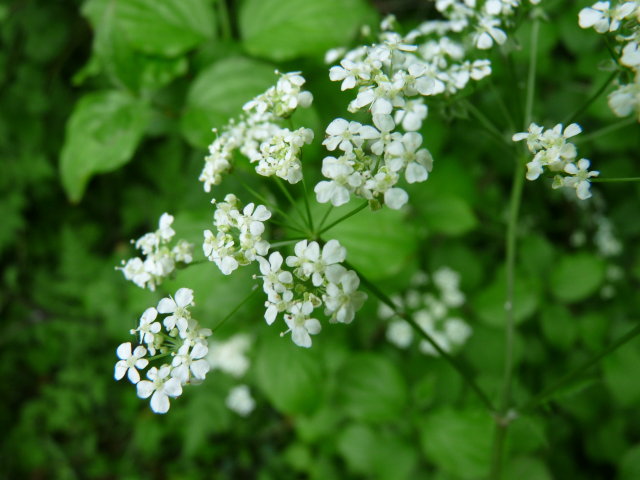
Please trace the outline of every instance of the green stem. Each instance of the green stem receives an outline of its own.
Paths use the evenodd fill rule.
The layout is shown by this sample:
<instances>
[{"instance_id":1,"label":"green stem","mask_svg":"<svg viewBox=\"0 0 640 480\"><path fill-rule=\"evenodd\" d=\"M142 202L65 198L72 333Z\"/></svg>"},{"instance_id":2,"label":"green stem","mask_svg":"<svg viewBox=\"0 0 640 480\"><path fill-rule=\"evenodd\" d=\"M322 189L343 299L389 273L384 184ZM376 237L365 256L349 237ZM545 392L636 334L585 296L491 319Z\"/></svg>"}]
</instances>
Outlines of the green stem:
<instances>
[{"instance_id":1,"label":"green stem","mask_svg":"<svg viewBox=\"0 0 640 480\"><path fill-rule=\"evenodd\" d=\"M287 199L298 214L303 222L303 224L306 220L304 215L293 198L290 193L278 177L272 177L279 188ZM306 226L309 227L309 225Z\"/></svg>"},{"instance_id":2,"label":"green stem","mask_svg":"<svg viewBox=\"0 0 640 480\"><path fill-rule=\"evenodd\" d=\"M489 84L493 93L497 100L500 108L504 116L510 131L516 131L515 127L515 123L511 114L502 96L501 92L499 92L494 82L492 77L490 75L489 80L490 78Z\"/></svg>"},{"instance_id":3,"label":"green stem","mask_svg":"<svg viewBox=\"0 0 640 480\"><path fill-rule=\"evenodd\" d=\"M334 227L336 225L356 214L368 206L368 202L365 202L358 207L346 214L341 217L324 228L318 232L318 236Z\"/></svg>"},{"instance_id":4,"label":"green stem","mask_svg":"<svg viewBox=\"0 0 640 480\"><path fill-rule=\"evenodd\" d=\"M308 194L306 184L304 177L303 176L302 180L304 199L305 206L308 220L308 224L311 232L315 231L314 230L314 225L309 202L308 198Z\"/></svg>"},{"instance_id":5,"label":"green stem","mask_svg":"<svg viewBox=\"0 0 640 480\"><path fill-rule=\"evenodd\" d=\"M276 206L272 204L267 199L245 183L241 181L242 186L251 194L260 201L266 206L279 214L289 223L287 224L273 220L270 221L280 225L292 229L305 234L305 230L301 227L283 210Z\"/></svg>"},{"instance_id":6,"label":"green stem","mask_svg":"<svg viewBox=\"0 0 640 480\"><path fill-rule=\"evenodd\" d=\"M631 116L631 118L624 119L615 123L602 128L581 137L575 137L574 143L578 144L594 140L594 139L608 134L637 122L635 118Z\"/></svg>"},{"instance_id":7,"label":"green stem","mask_svg":"<svg viewBox=\"0 0 640 480\"><path fill-rule=\"evenodd\" d=\"M589 180L592 182L605 183L612 182L610 183L617 182L635 182L640 181L640 177L623 177L621 178L593 178Z\"/></svg>"},{"instance_id":8,"label":"green stem","mask_svg":"<svg viewBox=\"0 0 640 480\"><path fill-rule=\"evenodd\" d=\"M499 404L499 412L496 418L492 451L492 461L490 478L494 480L500 480L502 473L502 468L505 445L510 420L510 411L513 377L513 348L515 333L514 304L515 276L515 268L517 248L517 226L525 176L524 171L524 162L517 157L513 177L509 208L509 214L505 244L506 252L506 277L505 324L505 353L503 381ZM532 120L537 62L537 48L539 32L539 20L534 17L531 35L531 50L527 82L524 119L524 128L528 128Z\"/></svg>"},{"instance_id":9,"label":"green stem","mask_svg":"<svg viewBox=\"0 0 640 480\"><path fill-rule=\"evenodd\" d=\"M284 240L272 243L270 245L271 248L277 248L281 246L289 245L306 239L306 237L298 237L300 238L290 239Z\"/></svg>"},{"instance_id":10,"label":"green stem","mask_svg":"<svg viewBox=\"0 0 640 480\"><path fill-rule=\"evenodd\" d=\"M259 290L258 285L252 286L252 291L228 314L211 330L214 332L220 328L223 324L239 311Z\"/></svg>"},{"instance_id":11,"label":"green stem","mask_svg":"<svg viewBox=\"0 0 640 480\"><path fill-rule=\"evenodd\" d=\"M531 123L533 110L533 103L535 95L535 79L537 67L537 54L538 46L539 28L540 24L539 20L535 18L532 26L531 37L531 50L527 82L527 88L525 108L524 128L527 129Z\"/></svg>"},{"instance_id":12,"label":"green stem","mask_svg":"<svg viewBox=\"0 0 640 480\"><path fill-rule=\"evenodd\" d=\"M358 275L363 285L375 296L393 310L396 315L409 323L416 332L420 335L437 351L439 355L453 367L471 389L478 397L490 412L494 412L495 408L489 398L477 384L471 375L461 366L459 362L448 353L442 349L438 343L407 313L398 310L398 308L391 299L365 277L360 272L347 262L345 262L345 266L355 271Z\"/></svg>"},{"instance_id":13,"label":"green stem","mask_svg":"<svg viewBox=\"0 0 640 480\"><path fill-rule=\"evenodd\" d=\"M619 71L617 70L613 72L607 79L589 99L579 108L571 115L565 119L563 123L567 125L572 123L594 103L617 77L619 75Z\"/></svg>"},{"instance_id":14,"label":"green stem","mask_svg":"<svg viewBox=\"0 0 640 480\"><path fill-rule=\"evenodd\" d=\"M596 364L605 357L613 352L640 334L640 323L615 342L581 366L566 374L557 381L529 400L519 411L523 412L531 410L543 403L551 396L560 389L569 384L576 378L580 376Z\"/></svg>"},{"instance_id":15,"label":"green stem","mask_svg":"<svg viewBox=\"0 0 640 480\"><path fill-rule=\"evenodd\" d=\"M513 145L505 137L494 123L469 101L465 99L459 100L467 109L480 123L485 129L495 137L495 139L511 147Z\"/></svg>"},{"instance_id":16,"label":"green stem","mask_svg":"<svg viewBox=\"0 0 640 480\"><path fill-rule=\"evenodd\" d=\"M229 12L226 0L218 0L220 22L220 26L223 40L228 41L232 41L232 31Z\"/></svg>"},{"instance_id":17,"label":"green stem","mask_svg":"<svg viewBox=\"0 0 640 480\"><path fill-rule=\"evenodd\" d=\"M318 228L321 230L330 214L333 210L334 207L331 203L327 209L323 217L322 218Z\"/></svg>"}]
</instances>

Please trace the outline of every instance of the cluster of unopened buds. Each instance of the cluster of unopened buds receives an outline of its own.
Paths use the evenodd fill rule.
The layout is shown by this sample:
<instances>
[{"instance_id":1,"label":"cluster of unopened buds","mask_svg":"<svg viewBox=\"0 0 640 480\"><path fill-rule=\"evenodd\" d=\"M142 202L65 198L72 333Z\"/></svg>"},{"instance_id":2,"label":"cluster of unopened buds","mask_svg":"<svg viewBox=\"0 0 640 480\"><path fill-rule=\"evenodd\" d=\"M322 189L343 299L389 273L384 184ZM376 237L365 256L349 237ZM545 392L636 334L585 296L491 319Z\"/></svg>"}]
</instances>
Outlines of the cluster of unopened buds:
<instances>
[{"instance_id":1,"label":"cluster of unopened buds","mask_svg":"<svg viewBox=\"0 0 640 480\"><path fill-rule=\"evenodd\" d=\"M465 296L459 289L460 277L458 273L447 267L442 267L434 272L430 282L429 277L425 272L419 272L412 278L411 288L402 295L396 295L392 297L396 310L385 304L380 304L378 311L380 318L389 321L386 333L387 339L396 346L404 349L409 348L415 336L412 327L405 321L399 318L396 312L410 312L416 322L432 339L443 351L448 353L459 349L467 340L472 332L471 327L463 320L457 316L456 311L465 303ZM439 356L438 350L428 341L421 338L419 348L422 353L434 356Z\"/></svg>"},{"instance_id":2,"label":"cluster of unopened buds","mask_svg":"<svg viewBox=\"0 0 640 480\"><path fill-rule=\"evenodd\" d=\"M621 68L624 74L618 77L618 84L616 90L611 93L608 99L610 108L617 116L622 117L636 113L640 122L640 1L619 1L613 3L609 1L599 1L581 10L579 14L579 25L583 28L592 28L600 34L611 34L615 43L614 49L617 55L617 68ZM627 80L622 79L623 76L627 76Z\"/></svg>"},{"instance_id":3,"label":"cluster of unopened buds","mask_svg":"<svg viewBox=\"0 0 640 480\"><path fill-rule=\"evenodd\" d=\"M546 130L533 122L529 127L528 132L520 132L513 135L513 141L519 141L526 140L529 151L534 154L533 160L527 163L527 170L526 178L532 181L538 179L545 169L556 173L551 187L556 188L567 187L574 188L579 199L584 200L591 197L589 179L599 175L599 171L589 171L590 161L583 158L576 162L577 152L575 145L567 140L579 134L582 130L578 124L574 123L563 129L563 125L559 124L552 128Z\"/></svg>"},{"instance_id":4,"label":"cluster of unopened buds","mask_svg":"<svg viewBox=\"0 0 640 480\"><path fill-rule=\"evenodd\" d=\"M129 333L139 336L138 345L134 348L131 342L121 343L116 352L119 359L115 366L114 376L117 381L126 376L135 385L140 398L151 398L150 403L151 409L156 413L166 413L171 405L169 399L180 396L184 385L202 382L211 367L206 358L208 351L207 339L212 333L210 329L201 327L191 315L189 308L193 306L193 290L186 288L180 288L173 297L167 297L160 300L157 306L148 308L140 318L138 327ZM158 362L157 366L152 366L146 373L147 379L141 380L139 371L148 367L151 362ZM159 315L167 315L160 321Z\"/></svg>"},{"instance_id":5,"label":"cluster of unopened buds","mask_svg":"<svg viewBox=\"0 0 640 480\"><path fill-rule=\"evenodd\" d=\"M131 281L142 288L148 288L153 291L163 280L174 272L177 264L190 264L193 259L193 245L184 240L180 240L172 246L170 244L175 234L172 225L174 217L165 212L159 219L159 228L154 232L147 233L135 241L136 248L141 251L145 258L136 257L122 263L122 267L116 267L123 272L126 279Z\"/></svg>"}]
</instances>

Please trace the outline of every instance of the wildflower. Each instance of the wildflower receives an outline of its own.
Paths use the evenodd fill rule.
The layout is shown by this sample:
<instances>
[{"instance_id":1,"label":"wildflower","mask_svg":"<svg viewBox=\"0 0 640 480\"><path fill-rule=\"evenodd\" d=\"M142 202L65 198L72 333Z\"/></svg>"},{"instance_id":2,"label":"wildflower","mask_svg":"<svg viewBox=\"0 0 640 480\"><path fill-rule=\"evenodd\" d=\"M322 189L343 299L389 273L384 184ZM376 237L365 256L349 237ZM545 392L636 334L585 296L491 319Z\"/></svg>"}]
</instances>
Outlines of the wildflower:
<instances>
[{"instance_id":1,"label":"wildflower","mask_svg":"<svg viewBox=\"0 0 640 480\"><path fill-rule=\"evenodd\" d=\"M136 384L140 381L140 376L137 370L146 368L148 364L148 360L143 358L147 352L143 346L138 346L132 351L132 346L130 342L127 342L120 345L116 351L117 355L120 360L115 364L114 378L118 380L122 379L126 373L131 383Z\"/></svg>"},{"instance_id":2,"label":"wildflower","mask_svg":"<svg viewBox=\"0 0 640 480\"><path fill-rule=\"evenodd\" d=\"M248 416L255 408L255 401L251 395L247 385L238 385L231 390L228 395L225 402L229 409L244 417Z\"/></svg>"},{"instance_id":3,"label":"wildflower","mask_svg":"<svg viewBox=\"0 0 640 480\"><path fill-rule=\"evenodd\" d=\"M152 410L156 413L162 414L167 412L170 407L169 397L176 398L182 394L182 387L179 380L170 376L171 370L169 365L164 365L159 369L153 367L148 371L147 376L148 380L142 380L137 383L137 395L141 398L145 399L151 397L150 405Z\"/></svg>"}]
</instances>

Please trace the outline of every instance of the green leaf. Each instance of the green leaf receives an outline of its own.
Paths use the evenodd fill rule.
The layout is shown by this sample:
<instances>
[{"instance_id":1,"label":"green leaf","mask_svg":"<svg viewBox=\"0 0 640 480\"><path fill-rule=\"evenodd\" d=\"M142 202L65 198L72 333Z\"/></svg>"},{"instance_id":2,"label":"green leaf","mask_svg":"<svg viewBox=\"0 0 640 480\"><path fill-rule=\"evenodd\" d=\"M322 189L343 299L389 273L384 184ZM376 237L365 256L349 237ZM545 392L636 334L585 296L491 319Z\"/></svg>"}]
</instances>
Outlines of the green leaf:
<instances>
[{"instance_id":1,"label":"green leaf","mask_svg":"<svg viewBox=\"0 0 640 480\"><path fill-rule=\"evenodd\" d=\"M241 57L232 57L220 61L199 74L191 86L187 96L185 112L181 122L181 129L184 136L195 147L205 147L215 138L211 128L220 128L226 124L230 118L239 116L242 112L242 106L247 102L277 82L277 78L271 65Z\"/></svg>"},{"instance_id":2,"label":"green leaf","mask_svg":"<svg viewBox=\"0 0 640 480\"><path fill-rule=\"evenodd\" d=\"M392 420L401 415L407 400L407 387L404 379L393 363L387 358L370 354L358 354L348 360L339 375L339 393L340 403L348 414L354 418L373 422Z\"/></svg>"},{"instance_id":3,"label":"green leaf","mask_svg":"<svg viewBox=\"0 0 640 480\"><path fill-rule=\"evenodd\" d=\"M637 444L626 452L625 453L620 463L618 480L635 480L640 478L640 444Z\"/></svg>"},{"instance_id":4,"label":"green leaf","mask_svg":"<svg viewBox=\"0 0 640 480\"><path fill-rule=\"evenodd\" d=\"M340 432L337 442L337 448L349 467L353 472L365 475L369 478L374 478L382 480L399 480L409 478L414 469L417 462L416 451L402 439L390 433L377 432L365 425L356 424L349 426Z\"/></svg>"},{"instance_id":5,"label":"green leaf","mask_svg":"<svg viewBox=\"0 0 640 480\"><path fill-rule=\"evenodd\" d=\"M310 414L323 402L323 369L317 354L317 350L301 348L293 344L289 338L282 338L275 334L265 335L258 350L255 366L255 371L258 383L264 393L277 409L288 414Z\"/></svg>"},{"instance_id":6,"label":"green leaf","mask_svg":"<svg viewBox=\"0 0 640 480\"><path fill-rule=\"evenodd\" d=\"M570 303L585 299L596 291L602 283L605 277L605 266L604 261L593 255L586 253L580 253L573 255L567 255L562 258L552 272L550 278L550 283L551 293L558 299L563 302Z\"/></svg>"},{"instance_id":7,"label":"green leaf","mask_svg":"<svg viewBox=\"0 0 640 480\"><path fill-rule=\"evenodd\" d=\"M116 3L111 0L90 0L83 8L84 15L88 17L95 31L94 44L94 51L105 72L116 85L137 92L147 89L155 90L162 87L169 83L175 78L186 73L188 65L186 58L180 57L170 58L149 55L137 49L131 43L123 28L121 20L119 16L121 3ZM92 74L91 66L92 58L89 69L84 74Z\"/></svg>"},{"instance_id":8,"label":"green leaf","mask_svg":"<svg viewBox=\"0 0 640 480\"><path fill-rule=\"evenodd\" d=\"M612 353L604 359L603 364L605 383L613 396L619 404L625 407L630 407L636 405L640 400L640 382L635 381L640 360L640 349L635 341Z\"/></svg>"},{"instance_id":9,"label":"green leaf","mask_svg":"<svg viewBox=\"0 0 640 480\"><path fill-rule=\"evenodd\" d=\"M548 305L543 311L541 316L543 333L549 342L554 346L563 350L567 350L574 344L578 334L578 322L565 307L558 305Z\"/></svg>"},{"instance_id":10,"label":"green leaf","mask_svg":"<svg viewBox=\"0 0 640 480\"><path fill-rule=\"evenodd\" d=\"M444 407L428 414L420 429L421 445L426 457L433 463L447 473L465 479L482 478L486 475L490 461L492 434L494 423L489 413L479 409L469 408L461 410L454 410L449 407Z\"/></svg>"},{"instance_id":11,"label":"green leaf","mask_svg":"<svg viewBox=\"0 0 640 480\"><path fill-rule=\"evenodd\" d=\"M113 171L130 161L142 137L149 115L148 107L143 103L124 93L117 91L106 91L87 94L79 100L67 124L65 141L61 155L60 167L63 186L69 198L76 203L82 197L89 179L95 174Z\"/></svg>"},{"instance_id":12,"label":"green leaf","mask_svg":"<svg viewBox=\"0 0 640 480\"><path fill-rule=\"evenodd\" d=\"M414 254L417 244L413 229L408 222L404 221L404 213L385 208L377 211L371 211L367 208L335 226L322 235L326 239L336 239L347 248L347 260L352 264L366 277L371 280L381 279L400 273ZM357 202L351 202L346 206L336 208L327 220L325 225L330 225L332 221L349 212L357 206ZM313 216L320 219L327 206L321 206L317 211L322 213Z\"/></svg>"},{"instance_id":13,"label":"green leaf","mask_svg":"<svg viewBox=\"0 0 640 480\"><path fill-rule=\"evenodd\" d=\"M431 232L454 236L462 235L474 229L478 223L475 215L466 201L458 197L449 195L434 197L427 203L421 205L420 209L423 214L426 226Z\"/></svg>"},{"instance_id":14,"label":"green leaf","mask_svg":"<svg viewBox=\"0 0 640 480\"><path fill-rule=\"evenodd\" d=\"M552 480L552 476L544 463L537 458L529 457L517 457L510 460L505 467L504 478L507 479L530 480Z\"/></svg>"},{"instance_id":15,"label":"green leaf","mask_svg":"<svg viewBox=\"0 0 640 480\"><path fill-rule=\"evenodd\" d=\"M479 293L473 300L473 304L480 319L490 326L501 327L505 325L506 317L504 306L506 298L506 281L504 268L502 269L491 284ZM539 289L537 284L533 282L530 278L516 273L514 289L513 315L516 323L520 323L528 318L537 310L539 303Z\"/></svg>"},{"instance_id":16,"label":"green leaf","mask_svg":"<svg viewBox=\"0 0 640 480\"><path fill-rule=\"evenodd\" d=\"M250 54L277 61L288 60L306 55L321 55L330 48L347 44L360 26L369 22L373 16L370 8L363 0L248 0L241 6L239 22L244 46Z\"/></svg>"},{"instance_id":17,"label":"green leaf","mask_svg":"<svg viewBox=\"0 0 640 480\"><path fill-rule=\"evenodd\" d=\"M129 42L136 49L147 54L171 57L178 56L193 48L205 39L214 35L215 20L210 2L206 0L118 0L115 5L117 20Z\"/></svg>"}]
</instances>

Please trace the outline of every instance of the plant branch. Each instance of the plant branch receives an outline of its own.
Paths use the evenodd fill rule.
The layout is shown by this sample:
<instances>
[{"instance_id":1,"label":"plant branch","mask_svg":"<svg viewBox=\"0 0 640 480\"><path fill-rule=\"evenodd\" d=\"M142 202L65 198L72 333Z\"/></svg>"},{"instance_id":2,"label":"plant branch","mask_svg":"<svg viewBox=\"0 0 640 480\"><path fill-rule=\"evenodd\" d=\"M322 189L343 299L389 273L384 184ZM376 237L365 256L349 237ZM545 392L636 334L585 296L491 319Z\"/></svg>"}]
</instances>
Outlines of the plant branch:
<instances>
[{"instance_id":1,"label":"plant branch","mask_svg":"<svg viewBox=\"0 0 640 480\"><path fill-rule=\"evenodd\" d=\"M397 305L375 285L363 276L360 272L347 262L344 264L357 273L363 285L375 296L393 310L396 315L408 322L417 333L421 336L437 351L440 356L452 366L481 401L490 412L495 412L495 408L489 398L477 384L473 378L459 362L448 353L442 349L438 343L415 321L411 315L405 312L399 311Z\"/></svg>"},{"instance_id":2,"label":"plant branch","mask_svg":"<svg viewBox=\"0 0 640 480\"><path fill-rule=\"evenodd\" d=\"M567 125L572 123L594 103L617 77L619 75L619 71L615 70L590 98L579 108L571 115L565 119L563 123Z\"/></svg>"},{"instance_id":3,"label":"plant branch","mask_svg":"<svg viewBox=\"0 0 640 480\"><path fill-rule=\"evenodd\" d=\"M519 411L524 412L534 409L544 402L557 391L563 387L569 384L575 379L580 376L608 355L612 353L625 344L640 334L640 322L635 327L628 332L619 339L579 367L563 376L551 385L543 390L528 401Z\"/></svg>"}]
</instances>

